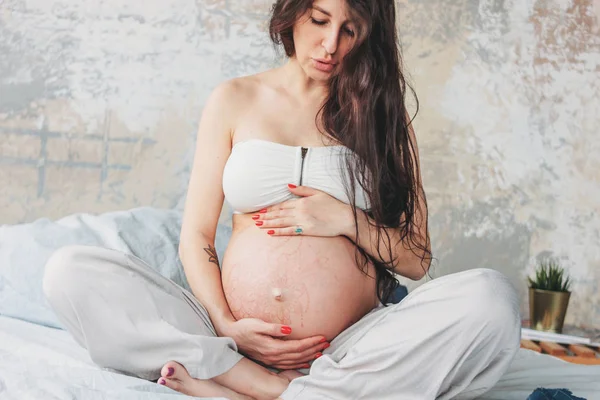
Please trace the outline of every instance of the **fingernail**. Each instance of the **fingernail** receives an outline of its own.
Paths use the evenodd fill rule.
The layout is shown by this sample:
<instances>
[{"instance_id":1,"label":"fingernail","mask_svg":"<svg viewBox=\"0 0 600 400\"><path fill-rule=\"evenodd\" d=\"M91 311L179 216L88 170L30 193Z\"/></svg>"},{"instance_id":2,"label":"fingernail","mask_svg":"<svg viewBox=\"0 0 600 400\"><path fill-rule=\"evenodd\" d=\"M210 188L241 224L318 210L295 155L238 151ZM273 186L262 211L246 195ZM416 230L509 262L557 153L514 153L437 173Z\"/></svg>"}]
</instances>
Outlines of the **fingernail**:
<instances>
[{"instance_id":1,"label":"fingernail","mask_svg":"<svg viewBox=\"0 0 600 400\"><path fill-rule=\"evenodd\" d=\"M256 226L261 226L265 223L262 221L259 221L255 222Z\"/></svg>"},{"instance_id":2,"label":"fingernail","mask_svg":"<svg viewBox=\"0 0 600 400\"><path fill-rule=\"evenodd\" d=\"M328 343L326 343L323 348L324 349L326 349L330 347L330 344Z\"/></svg>"},{"instance_id":3,"label":"fingernail","mask_svg":"<svg viewBox=\"0 0 600 400\"><path fill-rule=\"evenodd\" d=\"M174 371L174 368L173 367L169 367L168 369L168 373L167 376L169 376L173 375Z\"/></svg>"},{"instance_id":4,"label":"fingernail","mask_svg":"<svg viewBox=\"0 0 600 400\"><path fill-rule=\"evenodd\" d=\"M327 339L326 338L322 338L319 343L323 343L327 341Z\"/></svg>"},{"instance_id":5,"label":"fingernail","mask_svg":"<svg viewBox=\"0 0 600 400\"><path fill-rule=\"evenodd\" d=\"M274 230L270 230L266 233L270 234L268 235L272 235L276 232Z\"/></svg>"},{"instance_id":6,"label":"fingernail","mask_svg":"<svg viewBox=\"0 0 600 400\"><path fill-rule=\"evenodd\" d=\"M298 188L297 187L297 186L293 184L288 184L288 187L292 189Z\"/></svg>"},{"instance_id":7,"label":"fingernail","mask_svg":"<svg viewBox=\"0 0 600 400\"><path fill-rule=\"evenodd\" d=\"M267 209L262 209L258 212L261 213L266 213L267 211Z\"/></svg>"},{"instance_id":8,"label":"fingernail","mask_svg":"<svg viewBox=\"0 0 600 400\"><path fill-rule=\"evenodd\" d=\"M259 215L255 215L251 218L254 220L256 220L260 218L260 216Z\"/></svg>"},{"instance_id":9,"label":"fingernail","mask_svg":"<svg viewBox=\"0 0 600 400\"><path fill-rule=\"evenodd\" d=\"M317 359L322 356L322 353L318 352L320 353L318 353L315 355L315 359Z\"/></svg>"},{"instance_id":10,"label":"fingernail","mask_svg":"<svg viewBox=\"0 0 600 400\"><path fill-rule=\"evenodd\" d=\"M164 378L160 378L158 383L161 385L165 385L166 383L165 379Z\"/></svg>"},{"instance_id":11,"label":"fingernail","mask_svg":"<svg viewBox=\"0 0 600 400\"><path fill-rule=\"evenodd\" d=\"M281 328L281 332L284 334L291 334L292 330L292 328L288 326L284 326Z\"/></svg>"},{"instance_id":12,"label":"fingernail","mask_svg":"<svg viewBox=\"0 0 600 400\"><path fill-rule=\"evenodd\" d=\"M306 364L301 367L305 368L310 368L310 364Z\"/></svg>"}]
</instances>

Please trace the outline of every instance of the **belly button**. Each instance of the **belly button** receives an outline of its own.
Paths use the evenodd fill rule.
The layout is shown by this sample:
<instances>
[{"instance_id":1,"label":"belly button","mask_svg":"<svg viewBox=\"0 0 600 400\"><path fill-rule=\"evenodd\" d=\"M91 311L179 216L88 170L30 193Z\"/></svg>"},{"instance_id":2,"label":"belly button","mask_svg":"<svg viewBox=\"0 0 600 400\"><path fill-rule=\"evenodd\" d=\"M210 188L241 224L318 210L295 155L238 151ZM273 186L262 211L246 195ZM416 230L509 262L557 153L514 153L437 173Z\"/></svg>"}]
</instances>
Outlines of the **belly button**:
<instances>
[{"instance_id":1,"label":"belly button","mask_svg":"<svg viewBox=\"0 0 600 400\"><path fill-rule=\"evenodd\" d=\"M278 288L274 288L272 291L272 294L274 298L278 301L282 301L283 300L283 296L282 289Z\"/></svg>"}]
</instances>

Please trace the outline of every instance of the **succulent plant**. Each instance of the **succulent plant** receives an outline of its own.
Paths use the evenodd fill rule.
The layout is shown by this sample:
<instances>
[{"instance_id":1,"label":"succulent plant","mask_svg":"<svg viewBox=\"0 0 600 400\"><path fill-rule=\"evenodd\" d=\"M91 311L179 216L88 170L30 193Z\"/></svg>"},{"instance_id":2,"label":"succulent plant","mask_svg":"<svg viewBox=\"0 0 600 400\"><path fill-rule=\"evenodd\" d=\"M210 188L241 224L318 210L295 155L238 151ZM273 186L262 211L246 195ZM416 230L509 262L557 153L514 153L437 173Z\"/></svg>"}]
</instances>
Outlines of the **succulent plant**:
<instances>
[{"instance_id":1,"label":"succulent plant","mask_svg":"<svg viewBox=\"0 0 600 400\"><path fill-rule=\"evenodd\" d=\"M570 277L563 278L563 274L566 270L560 265L559 261L553 258L547 258L539 262L535 272L535 280L530 277L527 278L529 282L529 288L560 292L569 292L570 282Z\"/></svg>"}]
</instances>

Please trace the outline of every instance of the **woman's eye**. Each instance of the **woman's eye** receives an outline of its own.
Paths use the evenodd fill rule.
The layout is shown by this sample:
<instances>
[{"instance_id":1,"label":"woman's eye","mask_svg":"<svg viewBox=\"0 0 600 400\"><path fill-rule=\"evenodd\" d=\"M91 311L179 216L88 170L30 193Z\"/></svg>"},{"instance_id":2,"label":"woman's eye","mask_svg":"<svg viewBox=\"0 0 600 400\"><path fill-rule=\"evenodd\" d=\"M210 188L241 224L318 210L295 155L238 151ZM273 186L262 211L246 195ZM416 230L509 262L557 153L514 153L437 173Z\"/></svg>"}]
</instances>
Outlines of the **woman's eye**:
<instances>
[{"instance_id":1,"label":"woman's eye","mask_svg":"<svg viewBox=\"0 0 600 400\"><path fill-rule=\"evenodd\" d=\"M317 25L321 26L326 24L326 21L323 21L317 20L311 17L312 24L313 23Z\"/></svg>"},{"instance_id":2,"label":"woman's eye","mask_svg":"<svg viewBox=\"0 0 600 400\"><path fill-rule=\"evenodd\" d=\"M355 34L354 31L353 31L349 29L345 29L346 33L351 37L354 37Z\"/></svg>"}]
</instances>

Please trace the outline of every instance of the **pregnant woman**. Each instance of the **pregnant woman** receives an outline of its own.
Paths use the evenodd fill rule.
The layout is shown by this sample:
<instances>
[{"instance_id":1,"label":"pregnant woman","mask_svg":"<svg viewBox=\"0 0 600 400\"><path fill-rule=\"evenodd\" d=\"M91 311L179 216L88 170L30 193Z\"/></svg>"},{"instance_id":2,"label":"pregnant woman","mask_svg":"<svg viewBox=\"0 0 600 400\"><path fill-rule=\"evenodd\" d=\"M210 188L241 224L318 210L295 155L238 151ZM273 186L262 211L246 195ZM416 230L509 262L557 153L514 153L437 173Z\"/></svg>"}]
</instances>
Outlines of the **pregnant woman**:
<instances>
[{"instance_id":1,"label":"pregnant woman","mask_svg":"<svg viewBox=\"0 0 600 400\"><path fill-rule=\"evenodd\" d=\"M418 287L398 304L390 304L390 296L398 284L392 272L419 281L428 271L431 255L427 224L427 206L421 182L417 144L405 104L405 86L396 36L396 11L392 0L278 0L274 5L269 29L273 40L282 45L289 59L283 67L222 83L211 94L202 115L178 250L192 293L165 278L134 256L103 248L72 246L60 249L47 262L43 292L65 326L96 364L153 381L189 395L235 399L472 399L489 390L504 374L520 345L519 301L507 277L491 269L475 268L434 279ZM214 248L216 228L224 199L234 208L233 231L222 261Z\"/></svg>"}]
</instances>

